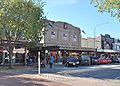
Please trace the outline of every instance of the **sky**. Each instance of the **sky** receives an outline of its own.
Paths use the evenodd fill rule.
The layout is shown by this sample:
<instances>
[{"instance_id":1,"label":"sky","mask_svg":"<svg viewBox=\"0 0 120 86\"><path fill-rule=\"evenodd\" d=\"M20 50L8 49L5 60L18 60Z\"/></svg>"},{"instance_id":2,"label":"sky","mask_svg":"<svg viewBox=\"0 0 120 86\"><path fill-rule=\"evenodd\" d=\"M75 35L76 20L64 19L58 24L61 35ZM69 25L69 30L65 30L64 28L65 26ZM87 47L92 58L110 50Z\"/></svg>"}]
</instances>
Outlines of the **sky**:
<instances>
[{"instance_id":1,"label":"sky","mask_svg":"<svg viewBox=\"0 0 120 86\"><path fill-rule=\"evenodd\" d=\"M82 33L81 32L82 37L94 37L94 29L95 27L95 32L96 36L99 36L101 34L108 34L112 36L110 37L119 38L120 38L120 22L115 18L110 16L110 14L106 13L101 14L103 13L98 12L98 9L91 4L90 5L91 0L41 0L44 1L46 5L44 7L45 14L47 17L47 19L55 21L61 21L69 23L75 26L80 28L80 29L85 31L86 35ZM106 22L109 22L107 25Z\"/></svg>"}]
</instances>

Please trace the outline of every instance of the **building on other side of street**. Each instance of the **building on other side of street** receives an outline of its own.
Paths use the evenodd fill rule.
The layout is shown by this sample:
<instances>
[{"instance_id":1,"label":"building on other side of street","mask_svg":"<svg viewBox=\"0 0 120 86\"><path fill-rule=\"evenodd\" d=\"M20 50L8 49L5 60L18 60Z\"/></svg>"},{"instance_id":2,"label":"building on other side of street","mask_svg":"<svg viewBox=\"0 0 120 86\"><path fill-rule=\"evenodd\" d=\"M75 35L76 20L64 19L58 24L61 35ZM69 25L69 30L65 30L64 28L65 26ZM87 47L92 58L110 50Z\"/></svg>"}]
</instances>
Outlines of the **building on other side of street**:
<instances>
[{"instance_id":1,"label":"building on other side of street","mask_svg":"<svg viewBox=\"0 0 120 86\"><path fill-rule=\"evenodd\" d=\"M48 51L45 54L45 58L49 58L50 54L53 54L55 57L55 61L58 62L60 56L62 58L69 56L71 52L72 53L79 51L81 47L81 32L80 28L74 26L70 24L65 22L57 21L58 22L48 20L48 23L46 28L45 29L44 45L43 50Z\"/></svg>"}]
</instances>

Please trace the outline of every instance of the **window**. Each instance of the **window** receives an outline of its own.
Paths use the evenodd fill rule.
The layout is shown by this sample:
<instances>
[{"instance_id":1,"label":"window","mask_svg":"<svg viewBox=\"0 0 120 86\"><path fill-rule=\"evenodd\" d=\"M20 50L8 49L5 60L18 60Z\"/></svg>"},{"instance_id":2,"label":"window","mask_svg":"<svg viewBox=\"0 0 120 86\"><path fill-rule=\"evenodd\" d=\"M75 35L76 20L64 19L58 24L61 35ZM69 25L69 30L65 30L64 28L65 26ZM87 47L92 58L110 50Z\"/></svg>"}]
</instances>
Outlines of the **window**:
<instances>
[{"instance_id":1,"label":"window","mask_svg":"<svg viewBox=\"0 0 120 86\"><path fill-rule=\"evenodd\" d=\"M74 35L73 38L77 39L77 37L78 36Z\"/></svg>"},{"instance_id":2,"label":"window","mask_svg":"<svg viewBox=\"0 0 120 86\"><path fill-rule=\"evenodd\" d=\"M67 23L64 23L63 26L64 29L67 29Z\"/></svg>"},{"instance_id":3,"label":"window","mask_svg":"<svg viewBox=\"0 0 120 86\"><path fill-rule=\"evenodd\" d=\"M66 33L63 33L63 37L66 41L67 35Z\"/></svg>"},{"instance_id":4,"label":"window","mask_svg":"<svg viewBox=\"0 0 120 86\"><path fill-rule=\"evenodd\" d=\"M75 35L73 35L73 41L77 41L77 36Z\"/></svg>"},{"instance_id":5,"label":"window","mask_svg":"<svg viewBox=\"0 0 120 86\"><path fill-rule=\"evenodd\" d=\"M120 46L118 46L119 48L120 50Z\"/></svg>"},{"instance_id":6,"label":"window","mask_svg":"<svg viewBox=\"0 0 120 86\"><path fill-rule=\"evenodd\" d=\"M67 33L66 35L64 32L63 37L67 37Z\"/></svg>"},{"instance_id":7,"label":"window","mask_svg":"<svg viewBox=\"0 0 120 86\"><path fill-rule=\"evenodd\" d=\"M51 35L55 35L55 31L54 33L52 30Z\"/></svg>"},{"instance_id":8,"label":"window","mask_svg":"<svg viewBox=\"0 0 120 86\"><path fill-rule=\"evenodd\" d=\"M51 38L54 38L55 36L55 32L53 30L51 33Z\"/></svg>"}]
</instances>

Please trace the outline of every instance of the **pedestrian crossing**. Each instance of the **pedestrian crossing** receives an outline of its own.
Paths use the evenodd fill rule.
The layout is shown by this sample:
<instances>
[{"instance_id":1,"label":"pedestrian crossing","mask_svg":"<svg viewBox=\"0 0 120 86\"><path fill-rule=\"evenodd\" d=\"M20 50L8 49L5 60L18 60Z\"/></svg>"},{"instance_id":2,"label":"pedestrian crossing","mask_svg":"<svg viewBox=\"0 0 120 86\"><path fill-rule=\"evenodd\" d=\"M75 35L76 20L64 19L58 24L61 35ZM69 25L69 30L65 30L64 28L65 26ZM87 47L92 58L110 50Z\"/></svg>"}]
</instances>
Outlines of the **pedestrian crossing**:
<instances>
[{"instance_id":1,"label":"pedestrian crossing","mask_svg":"<svg viewBox=\"0 0 120 86\"><path fill-rule=\"evenodd\" d=\"M40 75L43 79L47 79L53 81L63 81L68 80L77 79L77 77L65 76L57 74L54 74L44 73Z\"/></svg>"}]
</instances>

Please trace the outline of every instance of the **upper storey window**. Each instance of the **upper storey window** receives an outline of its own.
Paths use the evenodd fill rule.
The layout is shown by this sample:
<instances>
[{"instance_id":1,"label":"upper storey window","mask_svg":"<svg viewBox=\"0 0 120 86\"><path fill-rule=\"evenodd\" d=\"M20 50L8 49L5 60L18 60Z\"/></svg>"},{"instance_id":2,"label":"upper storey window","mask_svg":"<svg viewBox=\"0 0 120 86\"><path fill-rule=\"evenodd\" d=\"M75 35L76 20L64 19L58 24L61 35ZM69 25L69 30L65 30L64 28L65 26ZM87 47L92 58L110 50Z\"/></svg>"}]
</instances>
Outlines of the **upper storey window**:
<instances>
[{"instance_id":1,"label":"upper storey window","mask_svg":"<svg viewBox=\"0 0 120 86\"><path fill-rule=\"evenodd\" d=\"M51 38L55 38L55 32L53 30L51 33Z\"/></svg>"},{"instance_id":2,"label":"upper storey window","mask_svg":"<svg viewBox=\"0 0 120 86\"><path fill-rule=\"evenodd\" d=\"M67 29L67 23L64 23L63 26L64 29Z\"/></svg>"},{"instance_id":3,"label":"upper storey window","mask_svg":"<svg viewBox=\"0 0 120 86\"><path fill-rule=\"evenodd\" d=\"M73 35L73 41L77 41L77 36L75 35Z\"/></svg>"},{"instance_id":4,"label":"upper storey window","mask_svg":"<svg viewBox=\"0 0 120 86\"><path fill-rule=\"evenodd\" d=\"M67 35L66 33L63 33L63 37L66 41Z\"/></svg>"}]
</instances>

